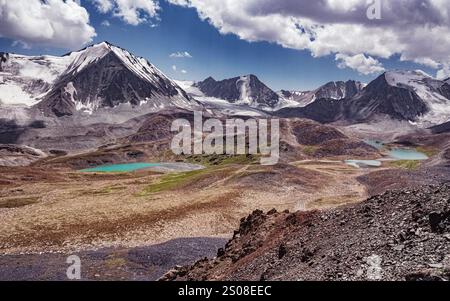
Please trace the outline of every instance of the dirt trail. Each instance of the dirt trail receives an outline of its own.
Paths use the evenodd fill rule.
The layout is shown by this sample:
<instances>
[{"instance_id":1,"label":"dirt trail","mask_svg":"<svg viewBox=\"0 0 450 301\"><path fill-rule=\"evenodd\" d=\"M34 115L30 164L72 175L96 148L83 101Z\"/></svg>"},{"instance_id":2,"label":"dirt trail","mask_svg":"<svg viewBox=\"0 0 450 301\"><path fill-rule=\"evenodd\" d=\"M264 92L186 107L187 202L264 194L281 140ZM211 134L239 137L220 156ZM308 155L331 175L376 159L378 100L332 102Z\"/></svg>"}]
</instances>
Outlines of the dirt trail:
<instances>
[{"instance_id":1,"label":"dirt trail","mask_svg":"<svg viewBox=\"0 0 450 301\"><path fill-rule=\"evenodd\" d=\"M314 171L316 171L328 176L329 180L326 184L321 186L320 190L308 198L305 198L297 203L296 210L323 209L334 207L350 203L358 202L364 200L367 196L367 190L365 186L357 180L358 177L367 173L368 169L357 169L347 165L341 161L326 160L316 161L305 160L292 163L297 166Z\"/></svg>"},{"instance_id":2,"label":"dirt trail","mask_svg":"<svg viewBox=\"0 0 450 301\"><path fill-rule=\"evenodd\" d=\"M242 173L248 170L251 165L245 165L245 166L235 171L230 175L220 180L213 183L206 188L207 189L212 189L223 185L228 181L237 175Z\"/></svg>"}]
</instances>

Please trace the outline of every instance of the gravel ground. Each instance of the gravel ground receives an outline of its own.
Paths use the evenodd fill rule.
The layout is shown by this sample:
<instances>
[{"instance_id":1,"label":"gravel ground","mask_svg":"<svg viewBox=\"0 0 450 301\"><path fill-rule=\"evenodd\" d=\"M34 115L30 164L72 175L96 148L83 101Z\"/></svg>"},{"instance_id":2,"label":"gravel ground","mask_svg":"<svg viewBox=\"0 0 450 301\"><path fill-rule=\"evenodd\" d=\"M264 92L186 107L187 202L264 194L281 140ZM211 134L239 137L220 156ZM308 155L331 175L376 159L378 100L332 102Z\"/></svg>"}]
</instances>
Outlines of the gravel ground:
<instances>
[{"instance_id":1,"label":"gravel ground","mask_svg":"<svg viewBox=\"0 0 450 301\"><path fill-rule=\"evenodd\" d=\"M136 248L112 248L93 251L86 251L74 254L59 254L55 253L12 255L0 255L0 281L36 280L41 281L47 280L62 281L68 280L66 273L69 266L66 262L68 255L78 255L81 260L81 280L124 280L153 281L158 279L174 266L191 264L200 258L214 256L219 248L225 245L227 239L217 238L180 238L161 244Z\"/></svg>"},{"instance_id":2,"label":"gravel ground","mask_svg":"<svg viewBox=\"0 0 450 301\"><path fill-rule=\"evenodd\" d=\"M227 243L226 247L218 251L217 258L210 260L202 260L191 266L172 270L163 278L166 280L329 280L333 281L350 280L354 281L373 280L450 280L450 185L443 184L436 186L425 186L415 189L406 189L395 191L372 197L361 203L324 211L299 212L291 214L287 212L279 213L273 210L265 214L261 211L256 211L247 218L242 219L239 229L235 231L233 239Z\"/></svg>"}]
</instances>

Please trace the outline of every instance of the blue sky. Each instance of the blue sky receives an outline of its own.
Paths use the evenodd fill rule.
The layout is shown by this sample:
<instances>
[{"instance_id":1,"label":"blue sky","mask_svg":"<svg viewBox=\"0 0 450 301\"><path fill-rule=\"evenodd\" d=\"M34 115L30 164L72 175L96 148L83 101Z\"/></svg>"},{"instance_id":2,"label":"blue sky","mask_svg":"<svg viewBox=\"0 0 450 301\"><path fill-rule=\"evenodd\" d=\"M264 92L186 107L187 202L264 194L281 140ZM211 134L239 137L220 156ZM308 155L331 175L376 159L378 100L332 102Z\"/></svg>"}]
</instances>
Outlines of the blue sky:
<instances>
[{"instance_id":1,"label":"blue sky","mask_svg":"<svg viewBox=\"0 0 450 301\"><path fill-rule=\"evenodd\" d=\"M334 54L314 58L308 50L289 49L272 42L249 42L232 33L226 34L219 33L218 29L206 21L200 19L196 9L184 6L176 6L161 0L158 21L152 21L156 26L152 26L147 22L135 26L127 24L122 19L99 13L90 1L83 1L83 5L89 13L90 19L90 25L94 27L97 34L92 43L96 43L106 40L114 44L125 48L133 53L146 58L171 78L177 79L198 81L210 76L219 79L228 78L251 73L256 75L271 88L275 90L285 89L300 90L313 89L329 81L353 79L368 82L375 78L378 74L363 75L356 71L348 68L342 69L337 66ZM67 49L43 47L31 45L29 50L18 44L14 44L14 39L0 38L0 51L12 52L31 55L44 54L60 55L66 53ZM379 58L385 69L421 69L431 74L435 74L436 70L410 62L401 62L398 55L394 55L387 59ZM193 58L171 58L170 53L186 51L191 54ZM101 25L106 19L111 26ZM173 65L177 66L177 71L173 70ZM186 70L186 75L180 72Z\"/></svg>"}]
</instances>

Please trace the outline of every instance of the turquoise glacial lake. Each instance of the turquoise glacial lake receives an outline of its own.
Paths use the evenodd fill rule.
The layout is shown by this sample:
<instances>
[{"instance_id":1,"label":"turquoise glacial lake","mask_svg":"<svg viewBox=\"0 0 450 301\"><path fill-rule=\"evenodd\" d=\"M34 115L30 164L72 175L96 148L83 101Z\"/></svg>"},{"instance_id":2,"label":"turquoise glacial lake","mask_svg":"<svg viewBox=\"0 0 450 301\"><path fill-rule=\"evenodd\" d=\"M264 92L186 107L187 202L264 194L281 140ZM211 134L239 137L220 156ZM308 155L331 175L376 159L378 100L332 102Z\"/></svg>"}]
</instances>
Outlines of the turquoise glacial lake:
<instances>
[{"instance_id":1,"label":"turquoise glacial lake","mask_svg":"<svg viewBox=\"0 0 450 301\"><path fill-rule=\"evenodd\" d=\"M122 164L106 165L80 170L82 172L130 172L151 167L156 167L162 165L159 163L125 163L127 164Z\"/></svg>"},{"instance_id":2,"label":"turquoise glacial lake","mask_svg":"<svg viewBox=\"0 0 450 301\"><path fill-rule=\"evenodd\" d=\"M394 149L387 150L388 160L427 160L429 157L425 154L414 149L406 148L392 148ZM383 164L381 160L346 160L345 163L352 166L359 168L366 167L379 167ZM366 139L364 142L380 150L384 148L384 143L380 141Z\"/></svg>"},{"instance_id":3,"label":"turquoise glacial lake","mask_svg":"<svg viewBox=\"0 0 450 301\"><path fill-rule=\"evenodd\" d=\"M426 154L420 152L412 149L403 149L397 148L388 152L389 156L394 159L401 160L425 160L429 158Z\"/></svg>"}]
</instances>

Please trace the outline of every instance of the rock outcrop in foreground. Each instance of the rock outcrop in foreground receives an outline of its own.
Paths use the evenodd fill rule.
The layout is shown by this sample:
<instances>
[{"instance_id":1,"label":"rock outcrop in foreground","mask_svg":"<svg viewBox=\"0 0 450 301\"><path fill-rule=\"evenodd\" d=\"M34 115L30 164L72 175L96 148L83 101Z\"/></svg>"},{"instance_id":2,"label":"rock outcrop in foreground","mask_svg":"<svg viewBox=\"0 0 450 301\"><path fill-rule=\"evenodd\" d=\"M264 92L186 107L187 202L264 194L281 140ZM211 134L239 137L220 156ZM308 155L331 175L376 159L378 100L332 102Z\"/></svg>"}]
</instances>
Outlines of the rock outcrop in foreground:
<instances>
[{"instance_id":1,"label":"rock outcrop in foreground","mask_svg":"<svg viewBox=\"0 0 450 301\"><path fill-rule=\"evenodd\" d=\"M450 280L450 183L438 186L426 186L412 190L392 191L373 197L359 204L326 211L302 212L295 213L270 211L266 214L261 211L256 211L246 218L242 219L239 230L235 231L233 239L228 242L225 248L218 251L217 258L211 260L205 259L187 267L179 267L167 273L161 280Z\"/></svg>"}]
</instances>

